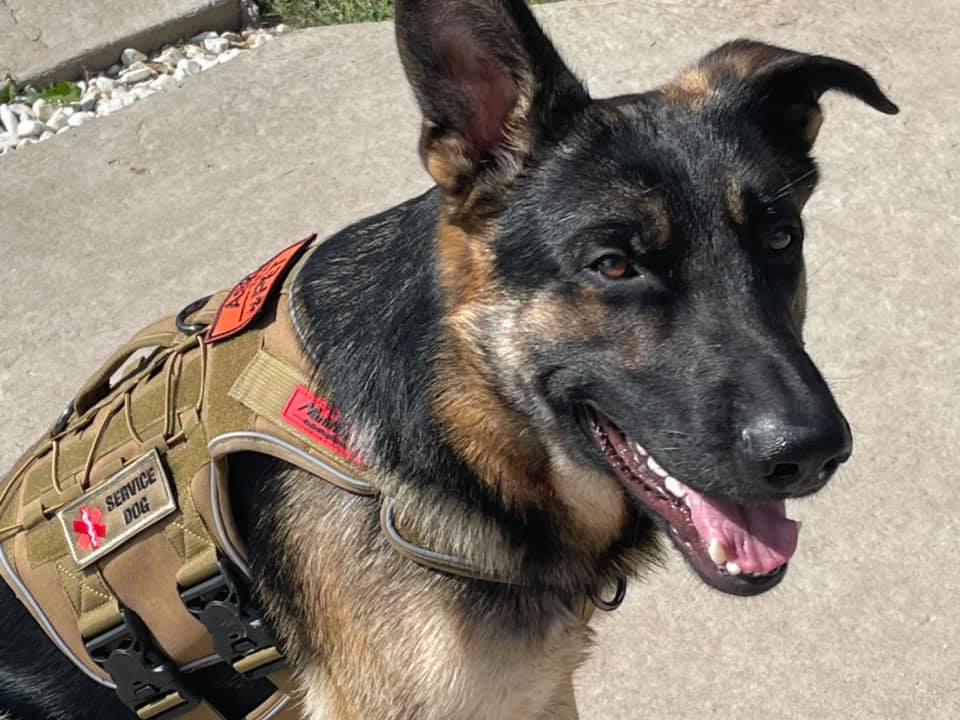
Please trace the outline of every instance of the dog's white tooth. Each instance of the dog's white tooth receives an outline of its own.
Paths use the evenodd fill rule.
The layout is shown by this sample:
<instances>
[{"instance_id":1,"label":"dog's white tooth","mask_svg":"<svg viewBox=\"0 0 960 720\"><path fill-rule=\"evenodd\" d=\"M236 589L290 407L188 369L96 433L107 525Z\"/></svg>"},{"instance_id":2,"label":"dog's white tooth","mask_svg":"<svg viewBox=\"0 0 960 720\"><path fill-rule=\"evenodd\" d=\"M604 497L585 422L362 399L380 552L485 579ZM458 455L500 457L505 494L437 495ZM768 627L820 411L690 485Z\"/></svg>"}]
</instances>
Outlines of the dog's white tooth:
<instances>
[{"instance_id":1,"label":"dog's white tooth","mask_svg":"<svg viewBox=\"0 0 960 720\"><path fill-rule=\"evenodd\" d=\"M686 493L686 488L682 483L672 476L668 476L664 482L666 489L677 498L682 498Z\"/></svg>"},{"instance_id":2,"label":"dog's white tooth","mask_svg":"<svg viewBox=\"0 0 960 720\"><path fill-rule=\"evenodd\" d=\"M651 455L647 460L647 464L648 468L661 478L665 478L669 476L669 472L668 474Z\"/></svg>"},{"instance_id":3,"label":"dog's white tooth","mask_svg":"<svg viewBox=\"0 0 960 720\"><path fill-rule=\"evenodd\" d=\"M708 548L708 554L712 561L718 566L723 566L727 561L727 556L723 547L719 540L716 538L711 538Z\"/></svg>"},{"instance_id":4,"label":"dog's white tooth","mask_svg":"<svg viewBox=\"0 0 960 720\"><path fill-rule=\"evenodd\" d=\"M731 562L727 562L725 567L728 574L736 576L741 574L742 570L738 564L733 561L729 561Z\"/></svg>"},{"instance_id":5,"label":"dog's white tooth","mask_svg":"<svg viewBox=\"0 0 960 720\"><path fill-rule=\"evenodd\" d=\"M633 440L632 445L633 449L637 455L643 458L646 458L648 454L645 450L640 444Z\"/></svg>"}]
</instances>

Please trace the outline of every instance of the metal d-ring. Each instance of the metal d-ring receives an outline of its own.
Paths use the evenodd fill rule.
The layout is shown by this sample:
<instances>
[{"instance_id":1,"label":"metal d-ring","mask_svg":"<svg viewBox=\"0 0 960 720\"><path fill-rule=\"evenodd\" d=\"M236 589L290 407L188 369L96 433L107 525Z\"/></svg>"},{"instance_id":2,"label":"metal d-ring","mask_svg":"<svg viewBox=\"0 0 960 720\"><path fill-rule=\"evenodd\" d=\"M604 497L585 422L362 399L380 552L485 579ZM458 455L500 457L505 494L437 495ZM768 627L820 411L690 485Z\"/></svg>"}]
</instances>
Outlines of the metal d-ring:
<instances>
[{"instance_id":1,"label":"metal d-ring","mask_svg":"<svg viewBox=\"0 0 960 720\"><path fill-rule=\"evenodd\" d=\"M72 401L66 405L66 406L51 429L50 433L51 437L55 437L61 434L66 428L74 412L75 407L73 401Z\"/></svg>"},{"instance_id":2,"label":"metal d-ring","mask_svg":"<svg viewBox=\"0 0 960 720\"><path fill-rule=\"evenodd\" d=\"M622 604L625 598L627 586L627 579L622 577L617 580L616 592L612 600L608 601L600 598L596 590L591 591L589 595L591 602L600 610L606 612L611 612L619 608Z\"/></svg>"},{"instance_id":3,"label":"metal d-ring","mask_svg":"<svg viewBox=\"0 0 960 720\"><path fill-rule=\"evenodd\" d=\"M187 319L191 315L205 306L212 295L209 295L192 302L183 308L176 316L175 321L177 329L183 334L190 335L197 333L205 329L209 325L206 323L187 323Z\"/></svg>"}]
</instances>

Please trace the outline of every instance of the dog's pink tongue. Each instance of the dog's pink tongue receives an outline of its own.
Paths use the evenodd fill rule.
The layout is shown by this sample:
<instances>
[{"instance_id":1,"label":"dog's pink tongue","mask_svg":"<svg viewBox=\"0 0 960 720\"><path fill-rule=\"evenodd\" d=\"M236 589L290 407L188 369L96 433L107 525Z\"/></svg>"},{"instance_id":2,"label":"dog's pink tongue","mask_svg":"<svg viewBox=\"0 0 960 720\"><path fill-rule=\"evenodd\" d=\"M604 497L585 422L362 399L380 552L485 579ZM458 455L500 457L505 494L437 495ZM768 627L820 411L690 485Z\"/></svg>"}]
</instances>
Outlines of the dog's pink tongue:
<instances>
[{"instance_id":1,"label":"dog's pink tongue","mask_svg":"<svg viewBox=\"0 0 960 720\"><path fill-rule=\"evenodd\" d=\"M692 521L705 545L709 546L711 539L717 539L721 544L728 561L735 561L744 572L765 573L772 571L789 561L796 549L798 538L799 524L785 516L784 502L770 502L761 504L745 505L707 497L687 488L686 498L691 514Z\"/></svg>"}]
</instances>

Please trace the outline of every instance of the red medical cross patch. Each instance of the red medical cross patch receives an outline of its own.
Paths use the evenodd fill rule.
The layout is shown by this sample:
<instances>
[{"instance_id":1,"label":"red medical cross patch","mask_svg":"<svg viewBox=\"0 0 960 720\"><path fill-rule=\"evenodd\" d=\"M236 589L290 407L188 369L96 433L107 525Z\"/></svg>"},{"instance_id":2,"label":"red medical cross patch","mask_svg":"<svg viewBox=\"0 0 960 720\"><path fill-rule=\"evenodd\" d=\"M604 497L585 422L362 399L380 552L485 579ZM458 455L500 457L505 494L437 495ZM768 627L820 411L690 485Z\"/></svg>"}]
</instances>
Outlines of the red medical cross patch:
<instances>
[{"instance_id":1,"label":"red medical cross patch","mask_svg":"<svg viewBox=\"0 0 960 720\"><path fill-rule=\"evenodd\" d=\"M80 517L73 520L72 525L74 532L78 534L76 545L80 548L85 550L89 548L97 549L100 545L100 539L106 537L106 526L101 523L102 513L100 509L95 507L91 509L83 504L79 509Z\"/></svg>"}]
</instances>

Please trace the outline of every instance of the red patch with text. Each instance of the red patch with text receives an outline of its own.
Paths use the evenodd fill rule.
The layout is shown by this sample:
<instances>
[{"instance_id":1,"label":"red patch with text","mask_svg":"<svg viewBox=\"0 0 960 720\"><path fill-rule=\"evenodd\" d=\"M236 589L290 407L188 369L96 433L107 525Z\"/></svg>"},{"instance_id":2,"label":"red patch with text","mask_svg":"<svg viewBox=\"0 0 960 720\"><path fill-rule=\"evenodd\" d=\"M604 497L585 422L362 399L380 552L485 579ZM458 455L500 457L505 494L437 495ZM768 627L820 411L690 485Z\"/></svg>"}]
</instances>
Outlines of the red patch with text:
<instances>
[{"instance_id":1,"label":"red patch with text","mask_svg":"<svg viewBox=\"0 0 960 720\"><path fill-rule=\"evenodd\" d=\"M362 467L363 463L357 451L349 446L344 434L341 413L326 400L318 396L302 385L298 385L289 398L281 415L286 422L344 460L358 467Z\"/></svg>"},{"instance_id":2,"label":"red patch with text","mask_svg":"<svg viewBox=\"0 0 960 720\"><path fill-rule=\"evenodd\" d=\"M207 333L207 341L211 343L231 337L248 327L260 314L267 300L288 268L306 246L316 238L316 233L282 251L244 279L233 288L219 310Z\"/></svg>"}]
</instances>

